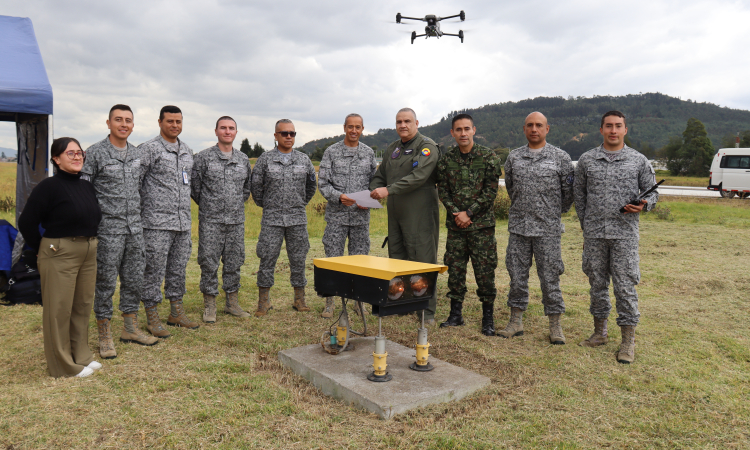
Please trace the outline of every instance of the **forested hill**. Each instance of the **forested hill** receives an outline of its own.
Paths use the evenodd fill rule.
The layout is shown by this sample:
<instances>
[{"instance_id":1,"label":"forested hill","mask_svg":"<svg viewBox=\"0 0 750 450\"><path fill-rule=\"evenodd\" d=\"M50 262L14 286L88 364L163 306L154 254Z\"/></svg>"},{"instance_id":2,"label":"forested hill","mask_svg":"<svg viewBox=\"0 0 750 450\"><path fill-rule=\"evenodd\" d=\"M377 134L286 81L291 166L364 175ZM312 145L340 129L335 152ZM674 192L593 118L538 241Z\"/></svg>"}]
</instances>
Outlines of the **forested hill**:
<instances>
[{"instance_id":1,"label":"forested hill","mask_svg":"<svg viewBox=\"0 0 750 450\"><path fill-rule=\"evenodd\" d=\"M704 102L700 103L690 100L683 100L658 93L648 93L625 96L596 96L589 98L540 97L520 101L487 105L479 108L449 112L439 123L420 127L420 132L446 145L455 144L450 135L450 118L459 113L470 113L474 118L477 132L475 142L493 148L504 147L513 149L526 143L522 128L524 119L530 112L539 111L546 115L550 125L549 142L568 151L575 161L583 152L600 144L602 140L598 130L602 114L613 109L622 111L628 119L628 136L632 145L652 157L653 151L665 145L671 136L681 136L688 119L695 118L703 122L714 147L719 149L723 137L750 128L750 111L732 109ZM398 138L394 128L380 130L375 134L362 137L362 142L382 150L391 142ZM343 139L343 135L311 141L302 146L302 150L308 153L331 142Z\"/></svg>"}]
</instances>

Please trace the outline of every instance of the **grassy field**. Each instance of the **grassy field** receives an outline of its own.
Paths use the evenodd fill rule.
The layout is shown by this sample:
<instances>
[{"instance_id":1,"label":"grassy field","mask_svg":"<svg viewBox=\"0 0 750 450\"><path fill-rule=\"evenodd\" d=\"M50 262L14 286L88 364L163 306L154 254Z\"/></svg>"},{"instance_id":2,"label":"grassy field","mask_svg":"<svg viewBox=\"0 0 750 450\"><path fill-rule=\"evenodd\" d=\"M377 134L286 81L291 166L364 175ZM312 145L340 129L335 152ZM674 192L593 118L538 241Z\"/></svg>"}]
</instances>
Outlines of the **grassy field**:
<instances>
[{"instance_id":1,"label":"grassy field","mask_svg":"<svg viewBox=\"0 0 750 450\"><path fill-rule=\"evenodd\" d=\"M656 173L657 180L665 179L664 185L669 186L683 186L706 187L708 186L708 177L699 177L677 176L672 176L669 171L663 170L657 170Z\"/></svg>"},{"instance_id":2,"label":"grassy field","mask_svg":"<svg viewBox=\"0 0 750 450\"><path fill-rule=\"evenodd\" d=\"M566 269L561 281L567 308L563 323L568 345L550 346L536 275L530 278L531 303L525 318L526 335L507 340L479 335L481 311L471 271L464 328L430 330L431 355L491 378L491 385L462 401L427 407L385 421L320 394L312 385L282 367L275 356L279 350L317 342L329 321L318 316L324 305L312 288L312 258L322 257L322 216L310 215L311 250L308 259L308 299L314 311L300 314L292 310L288 263L282 250L272 294L274 308L266 318L242 320L220 314L217 323L194 330L171 329L173 337L151 348L116 342L118 358L105 362L100 373L85 379L52 379L47 375L42 344L41 308L32 306L0 307L0 449L107 448L276 448L383 448L481 449L502 448L689 448L750 449L750 324L748 320L750 201L719 199L692 199L660 203L664 215L644 214L641 227L641 322L636 332L636 362L628 366L614 362L620 334L611 315L610 344L592 350L575 345L591 333L592 321L588 309L588 282L581 270L582 233L573 212L566 214L562 248ZM254 251L257 234L257 210L248 205L247 258L242 279L241 303L252 311L257 301L254 272L259 264ZM386 337L408 347L414 344L417 324L411 317L392 317L382 321ZM195 243L188 269L186 308L191 318L200 318L202 307ZM496 273L499 294L495 318L501 328L507 320L508 277L502 262ZM373 213L372 255L386 256L380 247L385 231L385 210ZM447 316L446 275L439 277L439 319ZM507 240L507 222L498 222L496 231L501 262ZM98 349L93 316L89 338L91 349ZM119 315L112 320L117 333L123 327ZM162 318L168 314L168 305L161 305ZM368 324L374 328L376 320L368 315ZM441 230L441 255L446 231Z\"/></svg>"}]
</instances>

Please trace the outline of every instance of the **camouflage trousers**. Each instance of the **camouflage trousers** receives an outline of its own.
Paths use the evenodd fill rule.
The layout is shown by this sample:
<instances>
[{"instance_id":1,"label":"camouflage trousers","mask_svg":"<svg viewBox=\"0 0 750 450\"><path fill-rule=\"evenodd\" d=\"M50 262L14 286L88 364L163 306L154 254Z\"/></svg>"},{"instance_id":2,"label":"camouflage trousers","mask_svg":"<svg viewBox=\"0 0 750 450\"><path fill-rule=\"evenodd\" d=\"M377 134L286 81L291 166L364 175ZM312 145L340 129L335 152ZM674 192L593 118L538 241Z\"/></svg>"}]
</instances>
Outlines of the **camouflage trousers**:
<instances>
[{"instance_id":1,"label":"camouflage trousers","mask_svg":"<svg viewBox=\"0 0 750 450\"><path fill-rule=\"evenodd\" d=\"M219 295L218 286L218 278L217 274L220 262L223 262L222 277L222 288L226 293L237 292L240 288L240 270L245 261L244 223L236 224L224 224L199 221L199 243L197 261L201 268L200 289L202 293L215 296Z\"/></svg>"},{"instance_id":2,"label":"camouflage trousers","mask_svg":"<svg viewBox=\"0 0 750 450\"><path fill-rule=\"evenodd\" d=\"M495 270L498 264L497 247L494 226L473 231L458 231L449 229L446 242L446 251L444 257L444 263L448 268L448 287L449 291L447 295L451 300L463 302L466 292L467 262L471 260L477 286L477 295L481 302L493 304L496 297Z\"/></svg>"},{"instance_id":3,"label":"camouflage trousers","mask_svg":"<svg viewBox=\"0 0 750 450\"><path fill-rule=\"evenodd\" d=\"M290 279L292 287L306 287L305 266L306 258L310 247L308 234L306 225L297 225L285 227L262 225L256 248L256 254L260 260L257 276L257 286L262 287L272 287L274 283L274 273L277 260L280 254L282 243L286 240L286 248L291 274Z\"/></svg>"},{"instance_id":4,"label":"camouflage trousers","mask_svg":"<svg viewBox=\"0 0 750 450\"><path fill-rule=\"evenodd\" d=\"M370 248L369 225L352 226L327 223L322 240L324 246L326 257L336 257L344 255L345 246L348 236L348 255L365 255L369 254Z\"/></svg>"},{"instance_id":5,"label":"camouflage trousers","mask_svg":"<svg viewBox=\"0 0 750 450\"><path fill-rule=\"evenodd\" d=\"M139 232L132 234L122 234L118 235L106 234L98 234L96 285L94 303L94 310L97 320L106 319L111 319L113 314L113 298L117 285L117 278L120 277L119 310L124 314L134 313L138 311L141 300L141 290L145 265L143 233Z\"/></svg>"},{"instance_id":6,"label":"camouflage trousers","mask_svg":"<svg viewBox=\"0 0 750 450\"><path fill-rule=\"evenodd\" d=\"M144 238L146 263L143 282L143 300L145 307L152 307L162 302L161 288L162 281L164 281L164 296L169 300L177 300L182 298L186 292L185 283L186 267L190 257L192 248L191 231L179 231L148 229L144 229L143 234Z\"/></svg>"},{"instance_id":7,"label":"camouflage trousers","mask_svg":"<svg viewBox=\"0 0 750 450\"><path fill-rule=\"evenodd\" d=\"M584 238L584 245L582 261L583 272L589 277L590 287L590 312L596 318L607 318L611 310L611 304L609 294L609 285L611 276L616 300L617 322L618 326L635 326L639 323L638 297L635 287L640 281L638 238L624 239L610 239Z\"/></svg>"},{"instance_id":8,"label":"camouflage trousers","mask_svg":"<svg viewBox=\"0 0 750 450\"><path fill-rule=\"evenodd\" d=\"M528 306L529 299L528 282L530 269L532 265L532 258L535 260L542 293L542 300L545 315L562 314L566 311L560 287L560 277L564 272L564 266L561 255L561 236L551 236L528 237L509 232L509 238L506 253L506 267L510 277L510 286L507 305L512 308L519 308L525 311Z\"/></svg>"}]
</instances>

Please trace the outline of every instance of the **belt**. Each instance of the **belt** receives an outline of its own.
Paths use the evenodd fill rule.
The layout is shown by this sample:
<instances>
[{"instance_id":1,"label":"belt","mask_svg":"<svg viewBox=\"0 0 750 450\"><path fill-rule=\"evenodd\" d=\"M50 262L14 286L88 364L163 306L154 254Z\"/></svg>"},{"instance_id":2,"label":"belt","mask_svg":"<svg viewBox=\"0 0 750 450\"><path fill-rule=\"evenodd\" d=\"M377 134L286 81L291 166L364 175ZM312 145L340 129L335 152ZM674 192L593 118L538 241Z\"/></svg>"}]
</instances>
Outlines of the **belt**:
<instances>
[{"instance_id":1,"label":"belt","mask_svg":"<svg viewBox=\"0 0 750 450\"><path fill-rule=\"evenodd\" d=\"M73 237L66 237L61 239L65 239L73 241L90 241L95 240L98 238L95 236L90 236L92 237L84 236L77 236Z\"/></svg>"}]
</instances>

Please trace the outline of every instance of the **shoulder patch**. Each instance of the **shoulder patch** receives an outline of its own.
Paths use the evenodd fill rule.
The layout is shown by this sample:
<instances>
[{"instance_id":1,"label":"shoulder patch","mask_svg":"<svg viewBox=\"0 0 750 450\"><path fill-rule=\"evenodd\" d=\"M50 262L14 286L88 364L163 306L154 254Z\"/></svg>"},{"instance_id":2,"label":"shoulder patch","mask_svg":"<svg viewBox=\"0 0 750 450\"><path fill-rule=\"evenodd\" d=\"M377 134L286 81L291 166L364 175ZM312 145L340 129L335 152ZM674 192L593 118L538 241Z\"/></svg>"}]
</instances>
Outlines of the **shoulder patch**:
<instances>
[{"instance_id":1,"label":"shoulder patch","mask_svg":"<svg viewBox=\"0 0 750 450\"><path fill-rule=\"evenodd\" d=\"M424 148L421 150L421 154L424 156L430 156L431 152L430 149L426 148Z\"/></svg>"},{"instance_id":2,"label":"shoulder patch","mask_svg":"<svg viewBox=\"0 0 750 450\"><path fill-rule=\"evenodd\" d=\"M566 178L566 182L568 185L572 185L574 182L575 177L574 174L569 174Z\"/></svg>"}]
</instances>

